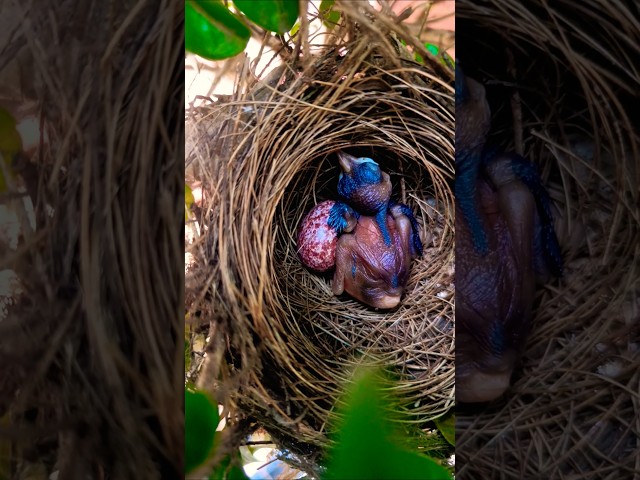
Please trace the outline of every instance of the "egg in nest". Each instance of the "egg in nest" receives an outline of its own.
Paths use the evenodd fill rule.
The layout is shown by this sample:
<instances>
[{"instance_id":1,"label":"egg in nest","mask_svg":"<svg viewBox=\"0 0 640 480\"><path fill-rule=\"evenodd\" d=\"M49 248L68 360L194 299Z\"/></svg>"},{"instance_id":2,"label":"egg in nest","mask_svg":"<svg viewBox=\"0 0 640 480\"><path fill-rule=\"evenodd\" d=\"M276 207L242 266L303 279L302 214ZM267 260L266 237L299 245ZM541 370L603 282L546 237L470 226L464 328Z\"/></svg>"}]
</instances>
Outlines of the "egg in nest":
<instances>
[{"instance_id":1,"label":"egg in nest","mask_svg":"<svg viewBox=\"0 0 640 480\"><path fill-rule=\"evenodd\" d=\"M332 200L327 200L318 204L304 217L298 229L297 242L298 255L305 266L317 272L325 272L331 269L335 266L336 249L338 236L336 231L328 225L328 221L332 207L337 203Z\"/></svg>"}]
</instances>

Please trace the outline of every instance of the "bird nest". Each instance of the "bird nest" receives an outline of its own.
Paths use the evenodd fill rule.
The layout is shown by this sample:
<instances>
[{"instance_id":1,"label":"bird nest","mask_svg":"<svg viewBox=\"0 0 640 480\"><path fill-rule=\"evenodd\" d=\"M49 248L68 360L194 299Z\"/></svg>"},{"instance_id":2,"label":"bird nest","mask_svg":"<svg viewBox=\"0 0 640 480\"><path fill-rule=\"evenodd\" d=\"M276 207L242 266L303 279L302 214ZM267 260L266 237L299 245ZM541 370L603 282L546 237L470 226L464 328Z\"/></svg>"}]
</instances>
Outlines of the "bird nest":
<instances>
[{"instance_id":1,"label":"bird nest","mask_svg":"<svg viewBox=\"0 0 640 480\"><path fill-rule=\"evenodd\" d=\"M236 93L187 111L187 181L201 182L204 201L196 211L197 233L188 250L191 259L186 272L186 299L192 325L208 328L207 360L198 375L198 384L213 391L229 419L227 443L233 447L255 424L264 427L282 448L314 462L322 447L328 444L337 399L349 378L352 365L368 363L389 367L399 380L393 387L401 396L401 419L422 429L452 406L454 399L453 273L453 207L454 121L453 70L423 51L426 61L417 61L406 45L424 48L400 26L363 4L352 4L344 3L343 20L310 58L286 61L266 78L256 82L246 69L236 77ZM296 230L304 215L319 201L337 198L338 163L336 152L343 150L374 158L392 178L393 199L407 204L415 211L426 252L414 262L400 307L389 311L374 310L345 295L333 296L329 277L312 273L302 265L297 255Z\"/></svg>"},{"instance_id":2,"label":"bird nest","mask_svg":"<svg viewBox=\"0 0 640 480\"><path fill-rule=\"evenodd\" d=\"M18 220L9 227L7 217L0 218L0 270L11 270L18 286L0 318L0 450L0 478L115 478L128 479L177 477L183 472L182 363L182 241L179 226L183 222L182 193L183 100L179 93L183 84L182 6L165 1L140 3L134 10L64 0L55 4L2 2L0 18L0 105L29 127L23 135L23 151L11 166L16 176L8 193L1 193L2 214L9 212Z\"/></svg>"},{"instance_id":3,"label":"bird nest","mask_svg":"<svg viewBox=\"0 0 640 480\"><path fill-rule=\"evenodd\" d=\"M457 417L457 478L627 478L640 470L640 376L637 368L640 356L638 257L639 233L638 163L637 112L628 106L637 105L639 86L637 71L637 8L618 2L597 2L587 9L579 2L565 1L531 7L516 2L495 0L491 2L457 2L457 50L466 73L485 84L493 114L491 143L522 153L539 166L554 202L555 225L565 258L565 277L539 291L532 330L518 374L504 398L487 407L459 409Z\"/></svg>"}]
</instances>

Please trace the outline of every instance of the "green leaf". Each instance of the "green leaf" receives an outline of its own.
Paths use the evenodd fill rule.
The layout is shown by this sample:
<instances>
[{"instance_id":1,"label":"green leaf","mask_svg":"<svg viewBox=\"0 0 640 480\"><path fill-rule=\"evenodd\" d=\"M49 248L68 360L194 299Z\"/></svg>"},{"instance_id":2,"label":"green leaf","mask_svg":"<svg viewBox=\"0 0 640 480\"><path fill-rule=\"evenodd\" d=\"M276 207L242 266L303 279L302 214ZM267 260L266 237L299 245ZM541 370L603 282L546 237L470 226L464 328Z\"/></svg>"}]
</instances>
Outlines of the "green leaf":
<instances>
[{"instance_id":1,"label":"green leaf","mask_svg":"<svg viewBox=\"0 0 640 480\"><path fill-rule=\"evenodd\" d=\"M414 451L408 450L399 446L402 442L388 418L388 413L384 407L390 400L382 395L381 377L372 370L357 373L357 379L347 393L345 406L342 410L344 418L336 437L336 445L328 452L328 465L323 480L359 479L364 480L401 480L418 479L449 480L453 477L446 469L431 459Z\"/></svg>"},{"instance_id":2,"label":"green leaf","mask_svg":"<svg viewBox=\"0 0 640 480\"><path fill-rule=\"evenodd\" d=\"M191 208L191 207L195 201L195 199L192 190L189 186L189 185L185 184L185 204L187 208Z\"/></svg>"},{"instance_id":3,"label":"green leaf","mask_svg":"<svg viewBox=\"0 0 640 480\"><path fill-rule=\"evenodd\" d=\"M185 365L185 372L189 371L191 367L191 346L190 341L185 339L184 343Z\"/></svg>"},{"instance_id":4,"label":"green leaf","mask_svg":"<svg viewBox=\"0 0 640 480\"><path fill-rule=\"evenodd\" d=\"M189 212L192 206L195 202L195 198L193 194L192 189L188 186L190 185L185 184L185 221L187 221L189 217Z\"/></svg>"},{"instance_id":5,"label":"green leaf","mask_svg":"<svg viewBox=\"0 0 640 480\"><path fill-rule=\"evenodd\" d=\"M208 480L224 480L227 471L230 465L231 457L227 455L216 465L211 473L208 478Z\"/></svg>"},{"instance_id":6,"label":"green leaf","mask_svg":"<svg viewBox=\"0 0 640 480\"><path fill-rule=\"evenodd\" d=\"M225 456L223 460L215 467L208 480L249 480L240 464L241 458L239 451L237 457L232 465L232 457L229 455Z\"/></svg>"},{"instance_id":7,"label":"green leaf","mask_svg":"<svg viewBox=\"0 0 640 480\"><path fill-rule=\"evenodd\" d=\"M188 473L192 471L203 463L213 454L214 437L219 421L219 416L217 407L209 396L204 391L196 391L185 389L185 472Z\"/></svg>"},{"instance_id":8,"label":"green leaf","mask_svg":"<svg viewBox=\"0 0 640 480\"><path fill-rule=\"evenodd\" d=\"M328 28L333 28L339 21L341 16L339 11L332 10L336 0L323 0L320 4L319 9L321 15L323 19L323 24Z\"/></svg>"},{"instance_id":9,"label":"green leaf","mask_svg":"<svg viewBox=\"0 0 640 480\"><path fill-rule=\"evenodd\" d=\"M232 57L242 52L248 43L250 36L250 30L239 18L234 15L217 0L187 0L185 4L185 49L202 57L213 60L218 60Z\"/></svg>"},{"instance_id":10,"label":"green leaf","mask_svg":"<svg viewBox=\"0 0 640 480\"><path fill-rule=\"evenodd\" d=\"M455 413L452 409L444 415L435 419L435 423L437 427L440 432L449 443L453 446L455 446Z\"/></svg>"},{"instance_id":11,"label":"green leaf","mask_svg":"<svg viewBox=\"0 0 640 480\"><path fill-rule=\"evenodd\" d=\"M266 30L282 34L288 32L293 26L299 15L299 4L298 0L233 0L236 7L250 20Z\"/></svg>"},{"instance_id":12,"label":"green leaf","mask_svg":"<svg viewBox=\"0 0 640 480\"><path fill-rule=\"evenodd\" d=\"M243 469L241 467L237 465L233 465L228 472L226 476L226 480L249 480Z\"/></svg>"},{"instance_id":13,"label":"green leaf","mask_svg":"<svg viewBox=\"0 0 640 480\"><path fill-rule=\"evenodd\" d=\"M425 47L432 55L437 56L439 53L439 49L435 44L425 43Z\"/></svg>"},{"instance_id":14,"label":"green leaf","mask_svg":"<svg viewBox=\"0 0 640 480\"><path fill-rule=\"evenodd\" d=\"M296 22L288 34L292 37L299 31L300 25L300 21L296 21Z\"/></svg>"},{"instance_id":15,"label":"green leaf","mask_svg":"<svg viewBox=\"0 0 640 480\"><path fill-rule=\"evenodd\" d=\"M446 66L452 69L455 69L455 60L449 55L445 52L443 54L442 63Z\"/></svg>"}]
</instances>

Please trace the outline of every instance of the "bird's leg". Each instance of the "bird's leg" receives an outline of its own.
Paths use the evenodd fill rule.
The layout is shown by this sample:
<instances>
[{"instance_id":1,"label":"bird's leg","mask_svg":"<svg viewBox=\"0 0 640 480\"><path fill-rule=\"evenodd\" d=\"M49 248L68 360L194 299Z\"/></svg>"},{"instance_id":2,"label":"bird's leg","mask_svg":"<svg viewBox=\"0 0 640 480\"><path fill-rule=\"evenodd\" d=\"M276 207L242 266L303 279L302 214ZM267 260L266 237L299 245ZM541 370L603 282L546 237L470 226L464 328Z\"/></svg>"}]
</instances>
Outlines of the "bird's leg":
<instances>
[{"instance_id":1,"label":"bird's leg","mask_svg":"<svg viewBox=\"0 0 640 480\"><path fill-rule=\"evenodd\" d=\"M514 261L519 263L521 297L524 311L528 311L532 305L535 280L534 265L534 246L536 215L536 207L534 197L525 184L517 177L512 168L511 158L508 154L494 158L491 163L487 165L486 171L497 190L500 211L505 219L511 238L514 251Z\"/></svg>"},{"instance_id":2,"label":"bird's leg","mask_svg":"<svg viewBox=\"0 0 640 480\"><path fill-rule=\"evenodd\" d=\"M351 256L351 252L355 246L353 244L355 241L353 234L343 234L338 240L336 248L336 263L335 272L333 277L332 288L334 295L341 295L344 291L344 279L347 272L352 275L352 271L355 264Z\"/></svg>"},{"instance_id":3,"label":"bird's leg","mask_svg":"<svg viewBox=\"0 0 640 480\"><path fill-rule=\"evenodd\" d=\"M412 256L421 256L423 252L423 246L419 234L419 226L410 207L401 203L390 202L390 211L395 220L397 221L401 218L406 218L409 222L411 227L410 232L410 248Z\"/></svg>"},{"instance_id":4,"label":"bird's leg","mask_svg":"<svg viewBox=\"0 0 640 480\"><path fill-rule=\"evenodd\" d=\"M390 210L394 218L395 224L401 238L403 247L402 249L403 255L403 265L409 265L411 257L415 255L414 249L415 249L414 238L416 235L413 229L411 218L403 213L400 205L396 205ZM394 288L398 286L397 284L392 285ZM420 242L419 237L417 242Z\"/></svg>"}]
</instances>

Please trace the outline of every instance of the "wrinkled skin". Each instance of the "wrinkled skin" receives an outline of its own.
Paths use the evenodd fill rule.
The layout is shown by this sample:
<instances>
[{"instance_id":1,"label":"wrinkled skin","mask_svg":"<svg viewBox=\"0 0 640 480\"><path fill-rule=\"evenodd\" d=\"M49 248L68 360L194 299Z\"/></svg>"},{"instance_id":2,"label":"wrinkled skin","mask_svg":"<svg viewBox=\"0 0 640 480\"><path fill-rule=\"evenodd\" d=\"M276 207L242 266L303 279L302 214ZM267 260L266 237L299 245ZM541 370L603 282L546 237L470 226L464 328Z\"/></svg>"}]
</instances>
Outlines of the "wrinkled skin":
<instances>
[{"instance_id":1,"label":"wrinkled skin","mask_svg":"<svg viewBox=\"0 0 640 480\"><path fill-rule=\"evenodd\" d=\"M550 221L550 210L546 206L546 193L521 157L509 153L483 160L482 151L489 126L490 111L481 85L457 71L456 76L456 282L456 400L466 403L491 401L501 396L509 386L512 373L520 355L530 328L536 281L548 272L545 267L551 259L559 271L561 259ZM540 212L544 214L546 229L542 235ZM542 252L551 252L545 259Z\"/></svg>"},{"instance_id":2,"label":"wrinkled skin","mask_svg":"<svg viewBox=\"0 0 640 480\"><path fill-rule=\"evenodd\" d=\"M386 220L392 187L389 175L385 172L382 172L376 162L366 157L357 158L344 152L337 152L342 170L338 184L338 192L344 201L348 203L358 214L374 216L381 231L386 246L391 246L391 239L386 227Z\"/></svg>"},{"instance_id":3,"label":"wrinkled skin","mask_svg":"<svg viewBox=\"0 0 640 480\"><path fill-rule=\"evenodd\" d=\"M477 206L487 234L488 254L482 255L477 252L469 226L458 210L456 217L456 397L460 402L484 402L497 398L508 388L511 376L530 326L535 286L534 251L534 232L536 220L535 204L532 193L519 181L513 178L496 189L488 179L480 179L477 183ZM506 164L510 160L506 157L497 161Z\"/></svg>"},{"instance_id":4,"label":"wrinkled skin","mask_svg":"<svg viewBox=\"0 0 640 480\"><path fill-rule=\"evenodd\" d=\"M339 295L345 292L364 303L375 308L386 309L395 308L399 303L409 274L411 257L416 254L412 241L412 223L409 217L403 214L400 205L392 207L386 217L386 228L392 243L387 246L377 219L370 216L347 216L347 226L337 242L336 257L336 268L333 279L332 288L334 294Z\"/></svg>"}]
</instances>

